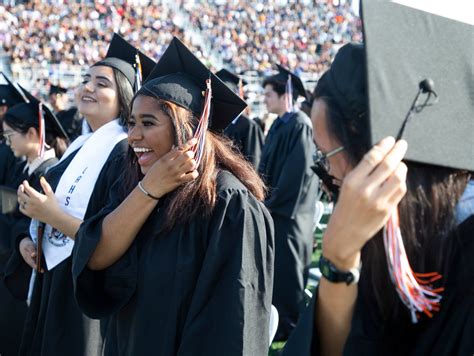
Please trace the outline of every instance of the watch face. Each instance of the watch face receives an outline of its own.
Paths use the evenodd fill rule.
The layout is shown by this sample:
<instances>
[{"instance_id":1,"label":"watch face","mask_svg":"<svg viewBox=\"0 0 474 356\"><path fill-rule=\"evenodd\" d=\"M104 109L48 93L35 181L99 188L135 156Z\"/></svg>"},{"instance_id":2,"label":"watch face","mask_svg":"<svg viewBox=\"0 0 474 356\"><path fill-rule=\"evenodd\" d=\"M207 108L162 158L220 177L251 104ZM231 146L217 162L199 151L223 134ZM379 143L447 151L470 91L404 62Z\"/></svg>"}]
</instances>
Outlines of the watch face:
<instances>
[{"instance_id":1,"label":"watch face","mask_svg":"<svg viewBox=\"0 0 474 356\"><path fill-rule=\"evenodd\" d=\"M319 263L319 267L322 275L329 281L335 283L345 282L349 285L355 281L358 282L358 276L354 275L354 270L346 271L342 271L338 270L336 266L327 259L321 255Z\"/></svg>"}]
</instances>

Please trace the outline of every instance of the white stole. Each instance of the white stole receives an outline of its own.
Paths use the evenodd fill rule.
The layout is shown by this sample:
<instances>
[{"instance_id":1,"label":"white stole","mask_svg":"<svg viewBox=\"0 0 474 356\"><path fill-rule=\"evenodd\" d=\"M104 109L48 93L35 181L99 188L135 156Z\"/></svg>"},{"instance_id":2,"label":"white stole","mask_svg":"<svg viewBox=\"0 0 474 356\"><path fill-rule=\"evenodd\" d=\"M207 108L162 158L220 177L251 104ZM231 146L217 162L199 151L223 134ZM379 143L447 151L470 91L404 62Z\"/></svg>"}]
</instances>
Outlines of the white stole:
<instances>
[{"instance_id":1,"label":"white stole","mask_svg":"<svg viewBox=\"0 0 474 356\"><path fill-rule=\"evenodd\" d=\"M111 152L118 143L128 136L119 124L118 120L114 120L101 127L92 134L83 135L74 141L63 156L62 160L80 147L79 151L70 163L61 177L55 192L56 199L64 211L76 218L83 220L87 207L98 177ZM45 225L42 247L48 270L52 269L71 255L74 244L74 240L49 225ZM36 244L39 221L32 220L30 227L30 235Z\"/></svg>"}]
</instances>

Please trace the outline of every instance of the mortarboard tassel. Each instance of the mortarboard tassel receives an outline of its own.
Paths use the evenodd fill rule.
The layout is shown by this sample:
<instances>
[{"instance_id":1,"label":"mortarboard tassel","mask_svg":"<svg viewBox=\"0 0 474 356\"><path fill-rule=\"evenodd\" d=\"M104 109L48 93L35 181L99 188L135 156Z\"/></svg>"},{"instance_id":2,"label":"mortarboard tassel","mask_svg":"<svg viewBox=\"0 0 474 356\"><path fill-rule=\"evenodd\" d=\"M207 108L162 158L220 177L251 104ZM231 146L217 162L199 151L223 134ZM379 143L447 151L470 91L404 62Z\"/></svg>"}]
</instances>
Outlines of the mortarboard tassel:
<instances>
[{"instance_id":1,"label":"mortarboard tassel","mask_svg":"<svg viewBox=\"0 0 474 356\"><path fill-rule=\"evenodd\" d=\"M413 323L417 323L420 313L424 313L431 318L434 312L439 311L442 296L439 294L445 288L432 288L432 283L443 277L436 272L428 273L414 273L411 268L407 257L402 238L399 223L398 209L396 209L389 219L383 230L383 236L390 277L401 300L407 306L411 313L411 318Z\"/></svg>"},{"instance_id":2,"label":"mortarboard tassel","mask_svg":"<svg viewBox=\"0 0 474 356\"><path fill-rule=\"evenodd\" d=\"M240 98L244 99L244 94L243 83L242 79L239 79L238 87L239 91L239 94Z\"/></svg>"},{"instance_id":3,"label":"mortarboard tassel","mask_svg":"<svg viewBox=\"0 0 474 356\"><path fill-rule=\"evenodd\" d=\"M291 75L288 75L288 79L286 85L285 93L287 94L286 108L286 112L292 112L294 111L293 102L293 91L292 84Z\"/></svg>"},{"instance_id":4,"label":"mortarboard tassel","mask_svg":"<svg viewBox=\"0 0 474 356\"><path fill-rule=\"evenodd\" d=\"M45 148L46 144L45 139L45 121L43 113L42 102L40 102L39 105L38 117L39 123L39 139L40 147L38 153L39 156L42 157L44 156Z\"/></svg>"},{"instance_id":5,"label":"mortarboard tassel","mask_svg":"<svg viewBox=\"0 0 474 356\"><path fill-rule=\"evenodd\" d=\"M135 82L135 92L139 92L137 91L140 90L142 82L142 68L140 58L138 52L137 52L135 56L136 65Z\"/></svg>"},{"instance_id":6,"label":"mortarboard tassel","mask_svg":"<svg viewBox=\"0 0 474 356\"><path fill-rule=\"evenodd\" d=\"M211 84L211 80L207 78L206 83L206 88L204 102L204 107L194 136L197 140L197 144L194 146L193 151L195 153L196 167L198 167L200 163L204 149L206 140L206 134L209 124L209 120L211 105L212 91Z\"/></svg>"}]
</instances>

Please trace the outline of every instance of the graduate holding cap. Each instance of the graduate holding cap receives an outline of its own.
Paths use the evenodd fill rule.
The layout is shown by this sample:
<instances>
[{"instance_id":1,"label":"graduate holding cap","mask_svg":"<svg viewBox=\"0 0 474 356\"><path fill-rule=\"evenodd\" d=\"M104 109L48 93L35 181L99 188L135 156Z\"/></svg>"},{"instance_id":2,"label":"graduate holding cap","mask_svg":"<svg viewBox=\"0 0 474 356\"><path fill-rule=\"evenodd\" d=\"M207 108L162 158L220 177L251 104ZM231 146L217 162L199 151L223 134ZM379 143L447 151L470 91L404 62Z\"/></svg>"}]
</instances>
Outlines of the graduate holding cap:
<instances>
[{"instance_id":1,"label":"graduate holding cap","mask_svg":"<svg viewBox=\"0 0 474 356\"><path fill-rule=\"evenodd\" d=\"M315 163L319 175L334 183L331 188L339 196L324 236L320 266L323 276L312 301L286 346L284 355L470 355L474 350L474 296L473 291L474 219L472 215L461 222L456 219L456 207L474 170L473 149L474 130L472 96L472 78L464 74L472 64L472 23L440 16L431 3L421 4L415 9L400 2L362 1L365 45L347 44L339 50L330 69L320 79L315 90L312 111L315 141L319 149ZM460 6L457 10L463 14L467 12ZM452 61L450 54L457 54Z\"/></svg>"},{"instance_id":2,"label":"graduate holding cap","mask_svg":"<svg viewBox=\"0 0 474 356\"><path fill-rule=\"evenodd\" d=\"M272 290L273 264L273 234L271 218L263 204L264 185L250 164L232 151L228 141L217 134L245 109L246 104L200 62L178 39L174 38L146 82L134 97L129 122L129 143L135 154L122 182L112 189L108 205L98 215L86 221L79 230L73 260L76 300L87 316L98 318L111 317L105 355L262 355L268 352L268 332Z\"/></svg>"},{"instance_id":3,"label":"graduate holding cap","mask_svg":"<svg viewBox=\"0 0 474 356\"><path fill-rule=\"evenodd\" d=\"M257 122L249 118L243 113L235 118L226 128L224 132L236 144L240 151L253 165L257 170L259 165L262 149L264 142L264 135L263 131ZM214 74L225 83L225 84L244 99L243 89L247 82L243 81L239 76L225 69L222 69Z\"/></svg>"},{"instance_id":4,"label":"graduate holding cap","mask_svg":"<svg viewBox=\"0 0 474 356\"><path fill-rule=\"evenodd\" d=\"M313 247L315 206L317 198L318 179L311 169L312 159L315 149L312 139L312 125L306 114L296 110L295 101L299 96L305 97L306 93L301 79L282 66L278 66L278 73L265 79L263 83L266 104L268 111L279 116L273 123L266 138L258 171L269 187L265 204L270 211L275 225L275 244L276 248L274 293L273 302L279 313L279 326L275 339L280 341L287 339L305 306L305 289L308 277Z\"/></svg>"},{"instance_id":5,"label":"graduate holding cap","mask_svg":"<svg viewBox=\"0 0 474 356\"><path fill-rule=\"evenodd\" d=\"M71 273L71 255L77 230L84 219L98 211L90 210L90 201L95 199L105 201L109 190L95 187L99 179L108 181L109 186L118 178L126 163L127 149L125 122L129 115L129 105L135 88L141 84L136 79L148 74L153 62L119 36L114 35L105 59L90 67L78 91L78 109L85 117L94 132L79 137L69 147L61 159L40 181L42 192L34 188L26 181L19 187L18 194L21 212L32 218L28 235L19 242L24 259L13 259L7 267L5 281L11 290L16 277L32 262L24 251L30 251L29 256L35 254L40 257L34 266L37 273L28 290L18 291L20 297L25 298L29 295L31 300L19 354L24 355L100 355L102 348L101 328L98 321L91 320L84 316L74 300Z\"/></svg>"},{"instance_id":6,"label":"graduate holding cap","mask_svg":"<svg viewBox=\"0 0 474 356\"><path fill-rule=\"evenodd\" d=\"M8 145L16 157L26 157L26 162L18 178L27 180L31 186L37 189L41 188L39 181L47 169L57 162L66 149L67 136L54 114L42 103L23 89L28 102L15 105L7 111L3 119L4 136ZM0 353L8 355L16 355L20 344L23 327L27 310L27 302L11 298L19 295L15 291L28 289L31 273L31 268L25 268L23 272L18 274L16 280L9 284L10 290L8 298L3 291L4 287L2 282L0 297L3 317L0 328ZM4 252L8 252L7 259L12 253L12 246L18 246L18 241L29 235L30 218L22 214L18 208L2 217L2 221L9 220L8 227L1 223L1 231L2 247L4 242L8 243L7 251L2 250L2 259ZM27 258L31 260L37 256L28 254ZM19 254L14 253L15 258L21 258ZM2 273L6 261L2 261ZM45 145L45 151L42 150L42 145ZM22 250L20 245L20 254Z\"/></svg>"}]
</instances>

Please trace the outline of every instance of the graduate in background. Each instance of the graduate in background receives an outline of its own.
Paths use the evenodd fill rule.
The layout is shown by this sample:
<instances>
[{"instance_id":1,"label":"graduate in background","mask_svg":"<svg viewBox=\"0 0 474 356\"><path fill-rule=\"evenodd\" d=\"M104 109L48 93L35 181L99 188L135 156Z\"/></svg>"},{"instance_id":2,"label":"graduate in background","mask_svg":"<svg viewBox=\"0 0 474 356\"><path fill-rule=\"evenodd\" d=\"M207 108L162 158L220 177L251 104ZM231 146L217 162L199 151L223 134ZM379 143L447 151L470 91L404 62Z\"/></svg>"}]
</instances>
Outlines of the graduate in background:
<instances>
[{"instance_id":1,"label":"graduate in background","mask_svg":"<svg viewBox=\"0 0 474 356\"><path fill-rule=\"evenodd\" d=\"M123 178L112 188L109 203L98 215L86 221L80 228L74 253L73 273L75 281L75 295L80 306L88 316L98 318L111 316L111 324L107 338L105 355L266 355L268 351L268 333L272 291L273 263L273 234L271 217L261 201L264 197L264 185L251 165L232 150L228 139L216 134L245 109L246 104L200 62L178 39L174 38L144 85L134 98L129 123L129 143L135 154Z\"/></svg>"},{"instance_id":2,"label":"graduate in background","mask_svg":"<svg viewBox=\"0 0 474 356\"><path fill-rule=\"evenodd\" d=\"M20 212L33 218L30 228L30 236L20 241L20 245L33 249L42 237L42 265L45 273L37 271L19 353L21 355L100 355L103 345L101 324L84 316L74 300L71 273L71 256L75 235L82 221L89 215L98 212L89 209L89 200L107 201L108 189L96 188L96 180L109 181L108 188L124 168L127 152L125 121L129 115L129 104L133 94L133 89L137 84L136 59L137 49L130 45L119 36L114 36L105 58L89 68L79 89L79 110L94 131L90 135L81 136L72 143L60 161L48 171L41 183L43 194L33 188L26 180L19 189ZM11 259L17 263L8 264L5 282L9 288L29 262L27 254L25 259ZM155 63L139 53L144 76Z\"/></svg>"},{"instance_id":3,"label":"graduate in background","mask_svg":"<svg viewBox=\"0 0 474 356\"><path fill-rule=\"evenodd\" d=\"M46 169L57 162L66 149L67 136L57 119L51 111L25 90L22 90L29 102L15 105L7 111L3 119L3 128L6 142L16 157L26 157L24 168L18 178L27 179L30 185L36 189L40 189L40 177L45 173ZM15 281L10 281L10 292L5 288L2 281L0 296L1 317L0 324L0 354L5 355L17 355L27 311L25 296L29 285L32 269L35 265L36 252L32 251L27 251L17 242L29 235L30 218L22 214L18 208L4 217L8 222L8 226L3 225L0 229L2 242L10 242L5 251L2 247L2 257L4 252L8 258L12 255L12 246L19 246L20 253L25 255L25 260L29 261L30 269L27 265L22 274L18 273ZM44 125L45 140L43 141L40 125ZM44 122L40 124L39 115L41 109ZM21 258L19 254L15 253L13 258ZM3 268L6 263L2 263L2 274Z\"/></svg>"},{"instance_id":4,"label":"graduate in background","mask_svg":"<svg viewBox=\"0 0 474 356\"><path fill-rule=\"evenodd\" d=\"M462 20L470 12L463 6L456 7L451 14L456 20L433 14L429 2L416 9L406 4L363 0L362 4L364 44L347 44L339 50L330 69L320 79L315 90L312 111L315 141L320 149L316 163L320 172L330 176L339 186L340 193L323 238L320 266L323 275L311 303L286 345L284 356L330 355L471 355L474 350L474 215L459 219L459 202L474 171L473 148L474 130L472 96L472 78L464 73L472 64L472 25Z\"/></svg>"},{"instance_id":5,"label":"graduate in background","mask_svg":"<svg viewBox=\"0 0 474 356\"><path fill-rule=\"evenodd\" d=\"M305 289L309 271L313 246L313 224L318 186L318 180L311 169L313 153L315 149L312 137L312 126L308 117L303 112L293 110L294 102L299 95L305 96L303 84L299 78L279 65L279 74L266 78L263 84L266 104L268 111L278 115L267 135L258 171L268 186L268 193L264 203L272 214L275 226L275 271L273 305L278 309L280 323L274 340L286 340L297 321L300 313L305 308Z\"/></svg>"},{"instance_id":6,"label":"graduate in background","mask_svg":"<svg viewBox=\"0 0 474 356\"><path fill-rule=\"evenodd\" d=\"M255 168L258 169L262 149L264 142L264 135L262 130L258 123L246 116L243 112L227 126L224 132L238 147L240 151ZM247 83L236 75L225 69L222 69L214 74L243 99L245 100L243 91L244 87Z\"/></svg>"},{"instance_id":7,"label":"graduate in background","mask_svg":"<svg viewBox=\"0 0 474 356\"><path fill-rule=\"evenodd\" d=\"M68 89L64 88L59 85L55 85L51 84L49 92L49 100L53 107L54 112L70 138L71 142L75 140L82 132L83 118L78 111L77 107L73 106L68 108L68 94L67 96Z\"/></svg>"}]
</instances>

